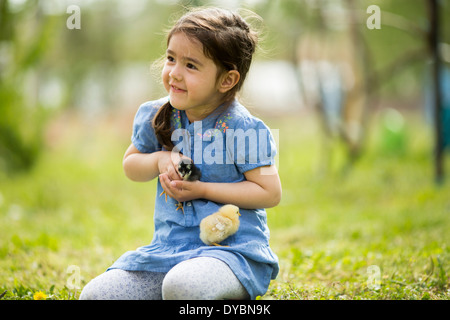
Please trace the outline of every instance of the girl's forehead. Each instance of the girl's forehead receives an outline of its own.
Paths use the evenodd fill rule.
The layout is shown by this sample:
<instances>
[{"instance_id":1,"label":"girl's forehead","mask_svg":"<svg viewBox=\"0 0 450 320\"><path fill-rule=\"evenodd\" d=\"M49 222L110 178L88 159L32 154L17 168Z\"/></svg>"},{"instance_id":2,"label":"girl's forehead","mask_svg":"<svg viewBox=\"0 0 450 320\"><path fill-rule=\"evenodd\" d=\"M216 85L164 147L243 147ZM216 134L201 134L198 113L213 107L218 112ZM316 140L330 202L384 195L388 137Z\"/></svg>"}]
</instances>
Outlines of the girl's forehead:
<instances>
[{"instance_id":1,"label":"girl's forehead","mask_svg":"<svg viewBox=\"0 0 450 320\"><path fill-rule=\"evenodd\" d=\"M168 43L168 50L181 50L185 54L191 53L197 55L207 58L204 54L203 49L203 44L196 39L188 37L187 35L181 32L179 32L172 35Z\"/></svg>"}]
</instances>

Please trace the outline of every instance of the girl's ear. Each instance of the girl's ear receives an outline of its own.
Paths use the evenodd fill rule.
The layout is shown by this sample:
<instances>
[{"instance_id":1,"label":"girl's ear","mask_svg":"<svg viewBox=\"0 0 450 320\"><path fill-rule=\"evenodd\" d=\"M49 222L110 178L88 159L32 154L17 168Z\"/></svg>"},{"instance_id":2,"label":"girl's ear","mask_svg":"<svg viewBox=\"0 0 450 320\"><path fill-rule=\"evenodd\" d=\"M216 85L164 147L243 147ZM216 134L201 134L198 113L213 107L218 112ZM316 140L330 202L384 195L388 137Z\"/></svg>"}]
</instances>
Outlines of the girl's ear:
<instances>
[{"instance_id":1,"label":"girl's ear","mask_svg":"<svg viewBox=\"0 0 450 320\"><path fill-rule=\"evenodd\" d=\"M225 93L232 89L239 81L240 77L240 73L236 70L230 70L223 74L221 78L220 79L218 91L222 93Z\"/></svg>"}]
</instances>

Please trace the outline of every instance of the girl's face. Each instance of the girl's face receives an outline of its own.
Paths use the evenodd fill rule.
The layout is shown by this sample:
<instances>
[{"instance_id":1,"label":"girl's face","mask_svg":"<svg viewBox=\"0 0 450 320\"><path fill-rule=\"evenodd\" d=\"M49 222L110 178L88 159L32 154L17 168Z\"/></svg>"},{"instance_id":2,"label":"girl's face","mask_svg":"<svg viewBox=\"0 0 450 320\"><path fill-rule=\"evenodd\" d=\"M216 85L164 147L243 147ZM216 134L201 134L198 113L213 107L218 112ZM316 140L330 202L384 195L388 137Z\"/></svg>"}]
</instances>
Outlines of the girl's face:
<instances>
[{"instance_id":1,"label":"girl's face","mask_svg":"<svg viewBox=\"0 0 450 320\"><path fill-rule=\"evenodd\" d=\"M180 110L185 110L188 117L191 122L205 118L209 114L220 105L223 94L219 91L218 78L218 74L219 70L213 60L205 56L203 52L203 46L199 42L190 40L184 33L175 33L170 39L166 53L166 59L162 73L162 78L165 88L168 92L172 106Z\"/></svg>"}]
</instances>

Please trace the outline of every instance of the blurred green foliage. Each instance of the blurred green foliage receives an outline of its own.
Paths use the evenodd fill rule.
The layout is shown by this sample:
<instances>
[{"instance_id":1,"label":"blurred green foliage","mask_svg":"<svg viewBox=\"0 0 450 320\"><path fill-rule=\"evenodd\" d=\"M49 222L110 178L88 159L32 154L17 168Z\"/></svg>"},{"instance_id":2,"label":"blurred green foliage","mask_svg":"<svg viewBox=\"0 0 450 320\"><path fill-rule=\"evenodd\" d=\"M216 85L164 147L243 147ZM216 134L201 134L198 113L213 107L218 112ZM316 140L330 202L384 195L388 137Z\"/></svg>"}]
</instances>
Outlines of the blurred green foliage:
<instances>
[{"instance_id":1,"label":"blurred green foliage","mask_svg":"<svg viewBox=\"0 0 450 320\"><path fill-rule=\"evenodd\" d=\"M69 16L60 2L32 0L22 1L0 0L0 172L12 173L30 169L39 155L43 147L43 132L48 119L59 110L76 107L78 98L83 94L83 81L88 73L95 68L99 69L104 82L112 86L115 72L119 64L131 60L149 61L156 58L162 47L163 33L160 26L165 25L171 7L151 1L147 2L141 12L135 13L133 19L127 19L120 10L118 1L98 1L82 7L82 30L69 30L66 26L66 21ZM54 97L55 101L51 101L52 97L43 98L46 82L55 78L59 85L62 97Z\"/></svg>"},{"instance_id":2,"label":"blurred green foliage","mask_svg":"<svg viewBox=\"0 0 450 320\"><path fill-rule=\"evenodd\" d=\"M66 11L68 2L54 0L0 0L0 170L9 173L29 169L34 163L44 146L43 133L48 120L61 110L80 107L85 101L86 79L91 72L97 75L94 81L98 81L109 90L105 96L104 104L114 109L116 100L115 91L120 76L117 72L122 65L134 61L145 62L148 66L164 52L166 28L189 7L216 4L227 6L231 3L252 10L264 19L262 51L258 53L257 59L295 59L296 47L303 37L313 35L320 41L326 34L339 41L349 29L347 14L348 8L357 12L358 28L371 55L371 70L383 69L408 50L424 47L425 43L420 34L428 29L425 0L364 0L360 1L336 0L215 1L199 0L162 1L158 0L138 1L113 0L109 1L80 1L81 13L81 30L71 30L66 27L66 21L69 15ZM407 98L419 92L423 79L424 60L407 67L406 71L387 78L382 89L387 89L385 93L398 98ZM382 30L370 30L365 27L367 17L366 8L373 4L380 6L382 13ZM442 42L450 43L450 29L446 20L442 19ZM449 16L450 4L446 1L441 1L441 17ZM57 86L57 94L48 89L49 83Z\"/></svg>"},{"instance_id":3,"label":"blurred green foliage","mask_svg":"<svg viewBox=\"0 0 450 320\"><path fill-rule=\"evenodd\" d=\"M37 8L37 2L25 2L23 11L11 14L8 1L2 0L0 4L0 56L1 60L0 71L0 170L12 171L29 168L32 164L41 146L41 136L43 121L45 114L40 105L27 105L25 94L33 95L33 91L26 93L21 90L27 72L34 66L38 65L49 49L52 30L52 19L42 19L42 15L37 14L33 20L27 23L21 23L28 18L28 12Z\"/></svg>"}]
</instances>

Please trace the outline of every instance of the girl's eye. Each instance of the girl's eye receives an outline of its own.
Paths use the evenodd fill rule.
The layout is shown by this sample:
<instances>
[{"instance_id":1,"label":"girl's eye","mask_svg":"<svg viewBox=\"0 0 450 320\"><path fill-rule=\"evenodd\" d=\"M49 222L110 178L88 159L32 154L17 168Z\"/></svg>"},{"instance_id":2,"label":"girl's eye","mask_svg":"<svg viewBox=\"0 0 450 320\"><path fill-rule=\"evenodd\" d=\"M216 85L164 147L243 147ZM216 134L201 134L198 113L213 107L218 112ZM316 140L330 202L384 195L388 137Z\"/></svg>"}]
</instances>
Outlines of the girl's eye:
<instances>
[{"instance_id":1,"label":"girl's eye","mask_svg":"<svg viewBox=\"0 0 450 320\"><path fill-rule=\"evenodd\" d=\"M175 60L172 56L167 56L167 61L172 62L176 61Z\"/></svg>"},{"instance_id":2,"label":"girl's eye","mask_svg":"<svg viewBox=\"0 0 450 320\"><path fill-rule=\"evenodd\" d=\"M197 69L197 67L190 63L189 62L186 66L187 68L195 70Z\"/></svg>"}]
</instances>

